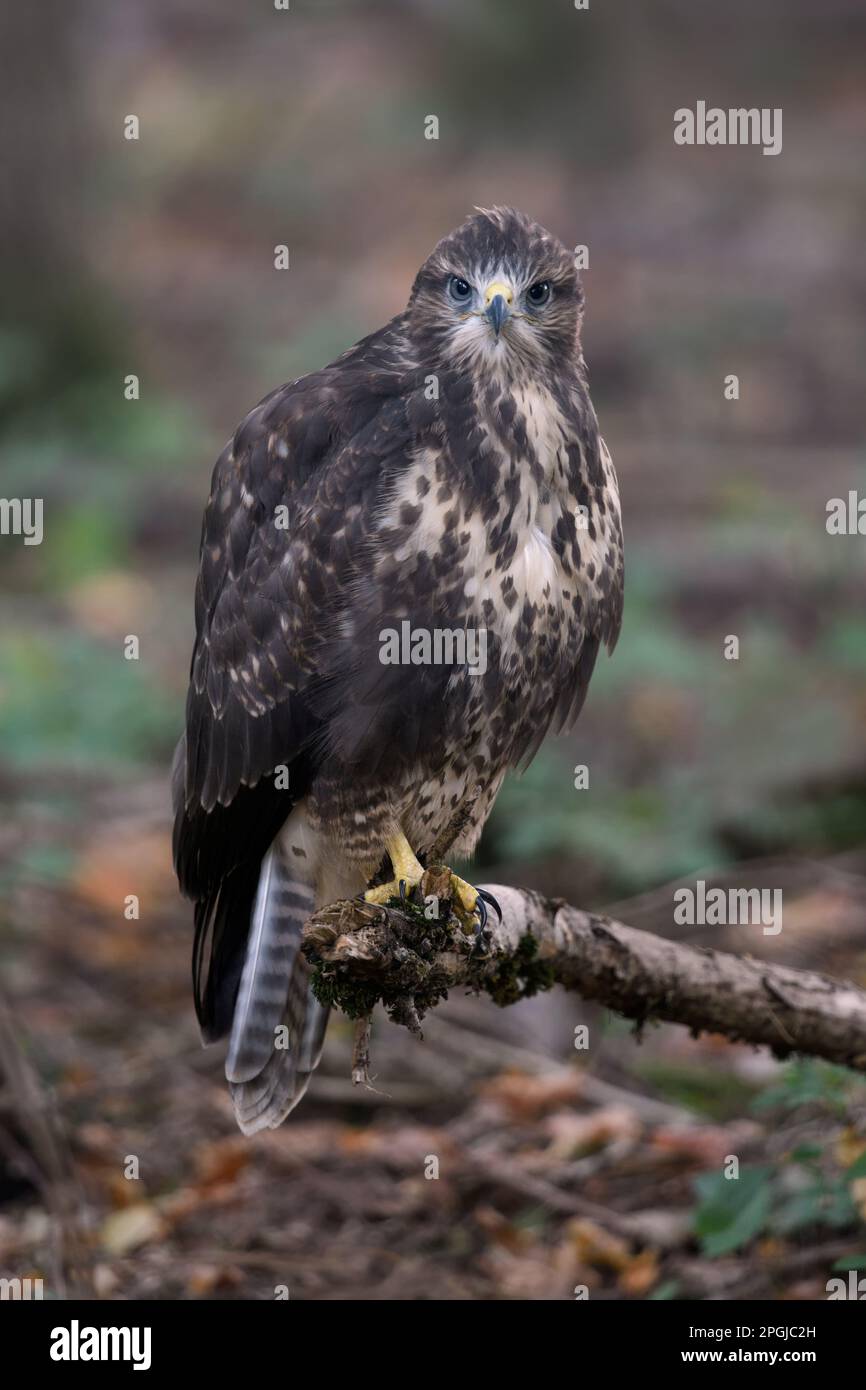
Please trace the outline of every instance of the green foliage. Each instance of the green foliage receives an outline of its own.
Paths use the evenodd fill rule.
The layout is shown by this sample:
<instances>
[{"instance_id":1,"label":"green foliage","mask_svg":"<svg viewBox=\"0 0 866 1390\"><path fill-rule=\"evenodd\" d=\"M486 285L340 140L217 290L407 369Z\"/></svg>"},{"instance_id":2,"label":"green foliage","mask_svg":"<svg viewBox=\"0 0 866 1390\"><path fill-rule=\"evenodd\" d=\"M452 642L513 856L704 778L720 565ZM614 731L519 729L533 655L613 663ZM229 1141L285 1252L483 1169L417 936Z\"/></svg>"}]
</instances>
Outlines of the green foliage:
<instances>
[{"instance_id":1,"label":"green foliage","mask_svg":"<svg viewBox=\"0 0 866 1390\"><path fill-rule=\"evenodd\" d=\"M833 664L862 676L866 673L866 623L860 614L841 615L832 623L827 632L823 644L824 654Z\"/></svg>"},{"instance_id":2,"label":"green foliage","mask_svg":"<svg viewBox=\"0 0 866 1390\"><path fill-rule=\"evenodd\" d=\"M694 1181L698 1200L693 1215L693 1225L705 1255L715 1258L739 1250L761 1235L787 1236L806 1230L819 1228L842 1229L855 1227L860 1217L849 1190L853 1180L866 1176L866 1152L841 1171L828 1143L808 1142L797 1145L778 1166L742 1165L736 1178L716 1172L702 1174ZM837 1120L844 1117L863 1083L846 1069L811 1060L795 1062L786 1067L779 1082L753 1101L753 1109L795 1111L808 1107Z\"/></svg>"},{"instance_id":3,"label":"green foliage","mask_svg":"<svg viewBox=\"0 0 866 1390\"><path fill-rule=\"evenodd\" d=\"M671 1279L662 1282L648 1295L648 1301L669 1301L674 1300L678 1297L681 1285L677 1279Z\"/></svg>"},{"instance_id":4,"label":"green foliage","mask_svg":"<svg viewBox=\"0 0 866 1390\"><path fill-rule=\"evenodd\" d=\"M54 418L61 429L76 428L76 418L67 412L66 404L76 393L108 378L115 367L121 339L117 318L101 290L81 278L74 286L68 283L50 303L50 317L40 310L37 287L31 286L30 314L21 309L16 320L13 314L0 330L0 428L41 432L48 417Z\"/></svg>"},{"instance_id":5,"label":"green foliage","mask_svg":"<svg viewBox=\"0 0 866 1390\"><path fill-rule=\"evenodd\" d=\"M849 1069L816 1059L799 1059L787 1064L776 1084L768 1087L753 1101L752 1108L759 1112L770 1109L795 1110L802 1106L817 1105L837 1117L843 1118L848 1111L854 1092L863 1085Z\"/></svg>"},{"instance_id":6,"label":"green foliage","mask_svg":"<svg viewBox=\"0 0 866 1390\"><path fill-rule=\"evenodd\" d=\"M866 1178L866 1149L858 1159L854 1161L847 1171L846 1175L847 1179L852 1180Z\"/></svg>"},{"instance_id":7,"label":"green foliage","mask_svg":"<svg viewBox=\"0 0 866 1390\"><path fill-rule=\"evenodd\" d=\"M786 1236L815 1227L848 1228L857 1223L858 1213L848 1189L853 1173L827 1174L822 1157L796 1160L793 1154L781 1169L761 1166L741 1166L738 1178L729 1178L720 1173L703 1174L694 1182L699 1201L694 1213L694 1230L700 1238L703 1252L711 1258L729 1254L749 1244L761 1234Z\"/></svg>"},{"instance_id":8,"label":"green foliage","mask_svg":"<svg viewBox=\"0 0 866 1390\"><path fill-rule=\"evenodd\" d=\"M116 568L125 557L128 544L127 528L115 512L96 501L85 505L77 505L61 512L51 520L51 542L45 552L45 562L49 580L55 588L59 589L103 570Z\"/></svg>"},{"instance_id":9,"label":"green foliage","mask_svg":"<svg viewBox=\"0 0 866 1390\"><path fill-rule=\"evenodd\" d=\"M119 645L114 650L77 634L62 631L31 633L15 629L0 632L3 692L0 701L0 739L10 764L28 767L114 767L152 758L167 759L179 724L181 710L175 700L153 681L142 661L124 661Z\"/></svg>"},{"instance_id":10,"label":"green foliage","mask_svg":"<svg viewBox=\"0 0 866 1390\"><path fill-rule=\"evenodd\" d=\"M741 1115L754 1095L754 1085L726 1069L710 1070L704 1065L670 1061L660 1058L638 1056L633 1063L634 1071L640 1078L648 1082L663 1096L673 1102L718 1121L722 1121ZM632 1023L623 1020L623 1033L629 1032L634 1028Z\"/></svg>"},{"instance_id":11,"label":"green foliage","mask_svg":"<svg viewBox=\"0 0 866 1390\"><path fill-rule=\"evenodd\" d=\"M719 1256L731 1253L750 1242L766 1228L772 1207L772 1170L768 1167L742 1168L737 1179L714 1173L701 1175L694 1183L700 1201L694 1214L694 1230L700 1238L703 1251L707 1256Z\"/></svg>"}]
</instances>

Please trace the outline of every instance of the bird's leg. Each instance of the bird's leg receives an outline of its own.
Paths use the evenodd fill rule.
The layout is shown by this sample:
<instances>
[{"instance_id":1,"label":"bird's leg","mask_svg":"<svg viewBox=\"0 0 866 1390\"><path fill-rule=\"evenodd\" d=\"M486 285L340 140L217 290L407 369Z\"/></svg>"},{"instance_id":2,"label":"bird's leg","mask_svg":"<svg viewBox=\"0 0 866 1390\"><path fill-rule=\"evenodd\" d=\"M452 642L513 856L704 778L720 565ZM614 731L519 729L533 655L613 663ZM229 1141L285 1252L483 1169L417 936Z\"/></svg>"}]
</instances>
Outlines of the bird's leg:
<instances>
[{"instance_id":1,"label":"bird's leg","mask_svg":"<svg viewBox=\"0 0 866 1390\"><path fill-rule=\"evenodd\" d=\"M450 883L452 898L452 905L456 915L466 924L470 924L476 914L480 915L478 911L479 897L477 889L458 876L452 873Z\"/></svg>"},{"instance_id":2,"label":"bird's leg","mask_svg":"<svg viewBox=\"0 0 866 1390\"><path fill-rule=\"evenodd\" d=\"M452 905L453 910L464 927L474 929L475 937L474 950L481 955L486 954L488 938L486 926L488 916L487 907L488 903L493 907L501 922L502 914L500 906L494 896L485 890L476 888L452 873L451 875Z\"/></svg>"},{"instance_id":3,"label":"bird's leg","mask_svg":"<svg viewBox=\"0 0 866 1390\"><path fill-rule=\"evenodd\" d=\"M411 892L420 882L424 872L423 868L402 831L398 831L393 837L386 842L386 848L392 863L394 878L389 882L367 889L364 895L366 901L378 904L386 904L390 899L401 897L400 884L404 884L407 892Z\"/></svg>"},{"instance_id":4,"label":"bird's leg","mask_svg":"<svg viewBox=\"0 0 866 1390\"><path fill-rule=\"evenodd\" d=\"M381 905L399 897L402 901L421 882L425 871L401 830L385 843L395 875L391 881L367 889L364 895L365 901ZM446 868L445 872L449 875L448 890L454 915L465 929L474 930L476 938L476 949L483 952L485 948L485 931L488 903L492 905L501 919L501 909L493 896L483 890L479 890Z\"/></svg>"}]
</instances>

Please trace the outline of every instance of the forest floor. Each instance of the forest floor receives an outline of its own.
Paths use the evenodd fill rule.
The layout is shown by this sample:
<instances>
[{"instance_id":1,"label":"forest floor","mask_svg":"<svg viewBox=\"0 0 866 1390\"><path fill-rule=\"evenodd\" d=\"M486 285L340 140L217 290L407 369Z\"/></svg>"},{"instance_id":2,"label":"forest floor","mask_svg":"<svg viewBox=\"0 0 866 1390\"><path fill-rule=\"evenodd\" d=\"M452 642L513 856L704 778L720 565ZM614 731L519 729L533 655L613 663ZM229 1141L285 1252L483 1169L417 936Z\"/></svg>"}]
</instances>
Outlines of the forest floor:
<instances>
[{"instance_id":1,"label":"forest floor","mask_svg":"<svg viewBox=\"0 0 866 1390\"><path fill-rule=\"evenodd\" d=\"M823 1298L834 1268L864 1260L866 1181L849 1173L866 1147L866 1100L862 1084L839 1069L816 1064L782 1066L758 1051L664 1026L643 1035L557 991L503 1011L472 997L453 997L427 1018L421 1043L377 1015L373 1037L373 1088L351 1086L351 1024L334 1017L322 1066L304 1103L280 1130L246 1140L235 1129L218 1050L200 1048L189 992L189 909L176 897L158 785L133 806L83 781L73 886L18 882L9 899L7 992L14 1009L0 1029L0 1061L5 1073L0 1181L0 1274L44 1279L46 1296L94 1295L114 1299L416 1299L707 1298ZM862 862L814 866L787 908L788 953L864 982L864 958L857 945L863 905ZM653 895L617 910L636 925L652 926ZM138 921L117 909L134 884L142 907ZM574 1047L579 1025L588 1028L589 1048ZM726 1180L733 1158L739 1165L739 1181Z\"/></svg>"}]
</instances>

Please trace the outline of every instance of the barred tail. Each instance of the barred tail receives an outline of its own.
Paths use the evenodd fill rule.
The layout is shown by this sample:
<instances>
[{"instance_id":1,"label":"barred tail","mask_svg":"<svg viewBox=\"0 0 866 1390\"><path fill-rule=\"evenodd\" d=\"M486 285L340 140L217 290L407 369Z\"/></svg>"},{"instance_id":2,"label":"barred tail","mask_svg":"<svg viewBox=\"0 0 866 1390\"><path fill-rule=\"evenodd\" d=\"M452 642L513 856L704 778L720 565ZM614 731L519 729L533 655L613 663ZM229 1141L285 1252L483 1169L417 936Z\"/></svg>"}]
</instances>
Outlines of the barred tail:
<instances>
[{"instance_id":1,"label":"barred tail","mask_svg":"<svg viewBox=\"0 0 866 1390\"><path fill-rule=\"evenodd\" d=\"M300 951L303 926L314 910L314 891L295 867L289 868L283 852L275 841L262 862L231 1031L225 1069L239 1127L247 1134L279 1125L303 1096L322 1050L329 1011L313 997L309 984L309 966Z\"/></svg>"}]
</instances>

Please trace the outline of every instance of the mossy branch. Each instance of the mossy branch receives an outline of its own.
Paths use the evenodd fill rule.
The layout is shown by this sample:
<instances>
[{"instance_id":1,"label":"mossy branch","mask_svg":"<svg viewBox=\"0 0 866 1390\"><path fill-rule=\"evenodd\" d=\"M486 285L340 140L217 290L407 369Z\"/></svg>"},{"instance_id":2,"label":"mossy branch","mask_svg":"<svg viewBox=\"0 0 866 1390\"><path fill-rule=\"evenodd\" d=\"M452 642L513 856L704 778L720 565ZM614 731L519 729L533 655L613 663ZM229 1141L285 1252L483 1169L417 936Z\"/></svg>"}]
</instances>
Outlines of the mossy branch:
<instances>
[{"instance_id":1,"label":"mossy branch","mask_svg":"<svg viewBox=\"0 0 866 1390\"><path fill-rule=\"evenodd\" d=\"M424 1014L457 985L487 993L503 1007L557 983L642 1025L652 1020L683 1024L695 1034L706 1031L769 1048L779 1057L799 1054L818 1057L866 1072L866 993L854 985L818 974L674 942L529 891L493 886L488 888L503 908L503 922L490 918L484 955L474 949L474 937L465 934L442 894L442 870L432 867L420 887L425 898L438 899L440 918L414 903L373 906L358 900L336 903L318 911L305 928L305 953L312 965L317 997L356 1018L366 1016L381 1001L392 1019L417 1033Z\"/></svg>"}]
</instances>

